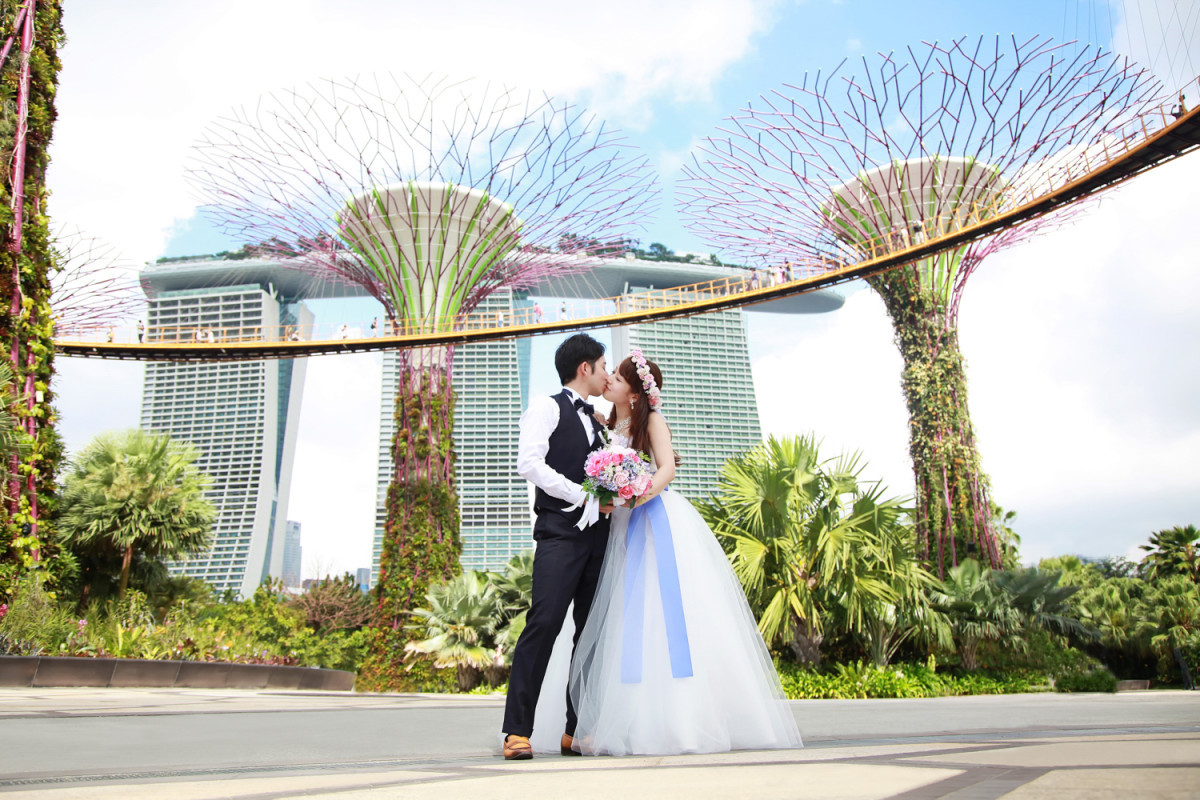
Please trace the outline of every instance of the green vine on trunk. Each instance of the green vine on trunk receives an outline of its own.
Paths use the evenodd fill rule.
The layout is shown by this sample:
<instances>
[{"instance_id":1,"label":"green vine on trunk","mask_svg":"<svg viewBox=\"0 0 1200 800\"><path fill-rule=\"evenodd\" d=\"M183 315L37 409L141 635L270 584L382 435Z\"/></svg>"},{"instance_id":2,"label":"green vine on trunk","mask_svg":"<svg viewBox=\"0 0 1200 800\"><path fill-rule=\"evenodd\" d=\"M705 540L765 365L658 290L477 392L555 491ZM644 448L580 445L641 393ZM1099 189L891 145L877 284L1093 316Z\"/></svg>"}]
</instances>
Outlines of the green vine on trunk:
<instances>
[{"instance_id":1,"label":"green vine on trunk","mask_svg":"<svg viewBox=\"0 0 1200 800\"><path fill-rule=\"evenodd\" d=\"M47 523L53 511L56 474L63 457L63 447L56 430L51 388L53 373L53 322L50 304L50 276L53 269L46 204L45 174L49 163L48 150L56 117L54 102L61 65L57 52L63 40L60 0L39 0L36 7L30 65L21 252L13 253L12 165L15 153L21 60L19 32L14 30L15 19L23 4L11 0L0 5L0 37L17 34L0 75L0 154L6 167L0 186L0 229L4 229L6 246L0 256L0 346L4 358L11 360L15 351L14 380L6 400L17 425L31 432L13 473L11 460L2 459L4 502L0 504L0 598L8 597L20 575L39 566L48 569L51 586L66 565L59 560L55 538ZM13 314L14 274L18 275L21 300L18 312Z\"/></svg>"},{"instance_id":2,"label":"green vine on trunk","mask_svg":"<svg viewBox=\"0 0 1200 800\"><path fill-rule=\"evenodd\" d=\"M1000 568L1000 557L992 530L988 478L983 472L968 409L965 364L959 344L957 318L949 306L947 292L934 281L922 281L924 263L920 262L867 280L884 301L904 364L902 386L909 414L910 451L915 479L917 532L925 556L941 574L964 558L974 557Z\"/></svg>"},{"instance_id":3,"label":"green vine on trunk","mask_svg":"<svg viewBox=\"0 0 1200 800\"><path fill-rule=\"evenodd\" d=\"M454 672L434 670L430 661L403 658L413 609L423 604L430 586L458 573L461 548L458 501L454 480L454 393L450 383L449 355L444 364L430 366L422 361L428 355L403 353L395 416L397 428L392 451L396 471L386 498L387 517L374 596L376 607L371 644L355 687L361 691L441 691L453 686Z\"/></svg>"}]
</instances>

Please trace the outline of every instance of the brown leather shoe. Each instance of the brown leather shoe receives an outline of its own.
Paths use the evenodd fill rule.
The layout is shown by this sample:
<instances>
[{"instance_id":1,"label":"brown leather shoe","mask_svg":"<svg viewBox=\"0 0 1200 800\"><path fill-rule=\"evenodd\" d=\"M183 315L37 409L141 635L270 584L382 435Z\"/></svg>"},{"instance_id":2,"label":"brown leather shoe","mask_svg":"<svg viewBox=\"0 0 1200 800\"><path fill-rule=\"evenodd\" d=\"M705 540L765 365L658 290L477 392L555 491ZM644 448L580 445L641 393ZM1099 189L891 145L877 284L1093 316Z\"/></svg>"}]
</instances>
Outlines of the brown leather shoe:
<instances>
[{"instance_id":1,"label":"brown leather shoe","mask_svg":"<svg viewBox=\"0 0 1200 800\"><path fill-rule=\"evenodd\" d=\"M533 754L531 745L527 736L514 735L506 735L503 746L503 752L505 760L525 760L532 759Z\"/></svg>"},{"instance_id":2,"label":"brown leather shoe","mask_svg":"<svg viewBox=\"0 0 1200 800\"><path fill-rule=\"evenodd\" d=\"M571 735L564 733L560 743L560 751L562 756L580 756L581 753L573 749L573 738Z\"/></svg>"}]
</instances>

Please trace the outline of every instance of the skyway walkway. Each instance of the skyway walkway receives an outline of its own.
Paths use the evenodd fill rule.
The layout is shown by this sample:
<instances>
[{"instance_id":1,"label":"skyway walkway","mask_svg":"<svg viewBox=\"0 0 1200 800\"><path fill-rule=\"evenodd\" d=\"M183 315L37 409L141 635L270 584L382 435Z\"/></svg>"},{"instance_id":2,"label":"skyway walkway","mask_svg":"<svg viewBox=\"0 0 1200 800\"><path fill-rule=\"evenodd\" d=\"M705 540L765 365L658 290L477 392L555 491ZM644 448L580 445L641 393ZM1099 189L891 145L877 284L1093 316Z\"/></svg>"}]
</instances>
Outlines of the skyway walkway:
<instances>
[{"instance_id":1,"label":"skyway walkway","mask_svg":"<svg viewBox=\"0 0 1200 800\"><path fill-rule=\"evenodd\" d=\"M513 314L472 315L464 320L398 321L394 327L384 325L371 336L368 328L343 324L311 329L277 328L224 330L201 327L150 330L141 335L132 330L97 329L55 339L56 351L66 356L151 361L227 361L273 359L446 345L638 324L750 306L821 290L881 273L1013 227L1099 193L1151 169L1167 164L1200 147L1200 109L1193 109L1174 118L1165 107L1142 121L1141 130L1088 151L1078 175L1065 170L1048 174L1019 196L1001 192L989 206L973 207L951 219L928 219L923 230L889 235L863 244L856 260L810 262L779 265L753 273L743 272L701 283L572 304L568 315L551 308L539 314L532 308Z\"/></svg>"}]
</instances>

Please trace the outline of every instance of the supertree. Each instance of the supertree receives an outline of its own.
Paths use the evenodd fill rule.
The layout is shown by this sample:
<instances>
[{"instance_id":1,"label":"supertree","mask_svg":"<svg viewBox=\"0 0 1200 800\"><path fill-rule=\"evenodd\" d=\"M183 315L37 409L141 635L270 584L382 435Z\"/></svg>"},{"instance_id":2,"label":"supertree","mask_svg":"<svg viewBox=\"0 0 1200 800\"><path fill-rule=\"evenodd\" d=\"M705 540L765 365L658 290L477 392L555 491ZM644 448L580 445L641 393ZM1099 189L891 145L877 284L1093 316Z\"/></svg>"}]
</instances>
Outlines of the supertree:
<instances>
[{"instance_id":1,"label":"supertree","mask_svg":"<svg viewBox=\"0 0 1200 800\"><path fill-rule=\"evenodd\" d=\"M50 244L53 264L51 275L51 312L56 336L68 336L127 323L145 303L135 265L123 258L114 247L77 229L63 227L54 233Z\"/></svg>"},{"instance_id":2,"label":"supertree","mask_svg":"<svg viewBox=\"0 0 1200 800\"><path fill-rule=\"evenodd\" d=\"M0 81L4 106L0 128L0 153L6 166L0 188L0 223L6 236L0 280L0 340L13 377L2 400L17 423L17 440L25 445L15 450L6 447L2 462L4 497L0 507L0 598L7 595L15 578L28 569L47 566L55 576L52 539L42 520L53 501L55 476L63 449L54 426L51 385L53 371L52 321L49 302L52 265L46 207L45 175L49 162L48 149L56 116L54 102L60 66L57 50L62 38L61 3L57 0L6 2L0 11Z\"/></svg>"},{"instance_id":3,"label":"supertree","mask_svg":"<svg viewBox=\"0 0 1200 800\"><path fill-rule=\"evenodd\" d=\"M921 244L1044 194L1047 186L1087 171L1086 164L1156 102L1161 87L1146 71L1113 54L1094 49L1066 47L1037 36L1026 41L985 37L922 45L863 59L857 75L817 74L770 92L725 122L685 170L680 205L690 227L711 242L752 263L794 259L808 274L826 272ZM884 302L904 364L902 386L907 405L916 497L915 525L924 554L941 571L969 554L999 566L1002 550L996 539L988 479L983 472L968 411L965 369L958 336L958 313L967 281L987 256L1064 220L1076 205L879 274L866 280Z\"/></svg>"},{"instance_id":4,"label":"supertree","mask_svg":"<svg viewBox=\"0 0 1200 800\"><path fill-rule=\"evenodd\" d=\"M455 329L487 295L503 288L521 289L550 274L578 269L586 257L626 238L657 203L656 184L647 162L591 115L551 98L479 82L400 76L321 82L277 93L210 126L196 146L190 177L224 230L318 272L361 285L383 305L391 330L402 335ZM454 483L452 348L416 347L400 350L393 479L387 494L387 517L376 589L375 640L359 679L369 689L420 685L421 676L397 668L412 607L422 600L429 584L459 570L458 506Z\"/></svg>"}]
</instances>

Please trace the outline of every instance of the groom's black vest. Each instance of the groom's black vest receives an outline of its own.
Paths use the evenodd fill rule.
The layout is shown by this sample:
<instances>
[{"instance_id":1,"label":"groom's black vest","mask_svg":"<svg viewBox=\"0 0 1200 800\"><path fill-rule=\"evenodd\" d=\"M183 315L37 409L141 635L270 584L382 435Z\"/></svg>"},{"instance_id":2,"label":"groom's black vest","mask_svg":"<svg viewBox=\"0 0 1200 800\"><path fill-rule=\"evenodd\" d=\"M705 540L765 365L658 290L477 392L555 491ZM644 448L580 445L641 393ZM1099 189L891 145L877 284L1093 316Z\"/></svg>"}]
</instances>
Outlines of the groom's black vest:
<instances>
[{"instance_id":1,"label":"groom's black vest","mask_svg":"<svg viewBox=\"0 0 1200 800\"><path fill-rule=\"evenodd\" d=\"M557 426L548 439L549 448L544 460L547 465L573 482L582 484L586 477L584 466L589 453L603 446L603 441L599 433L601 426L593 417L588 419L595 432L590 443L568 392L564 391L552 396L559 407L559 418ZM572 504L536 488L534 509L537 514L546 511L559 513L567 517L573 522L578 521L582 513L582 508L569 512L562 511Z\"/></svg>"}]
</instances>

